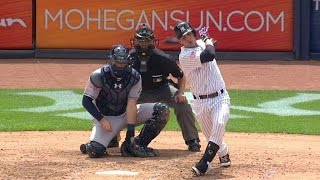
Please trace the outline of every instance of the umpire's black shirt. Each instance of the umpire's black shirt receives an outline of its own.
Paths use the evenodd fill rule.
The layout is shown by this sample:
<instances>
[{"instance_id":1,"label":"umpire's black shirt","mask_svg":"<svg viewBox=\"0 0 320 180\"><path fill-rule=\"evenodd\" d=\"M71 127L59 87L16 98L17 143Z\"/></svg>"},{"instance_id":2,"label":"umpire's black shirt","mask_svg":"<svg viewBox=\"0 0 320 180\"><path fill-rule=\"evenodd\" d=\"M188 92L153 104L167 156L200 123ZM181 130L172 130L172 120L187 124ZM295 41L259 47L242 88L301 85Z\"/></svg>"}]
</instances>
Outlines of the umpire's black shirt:
<instances>
[{"instance_id":1,"label":"umpire's black shirt","mask_svg":"<svg viewBox=\"0 0 320 180\"><path fill-rule=\"evenodd\" d=\"M182 71L173 59L169 59L167 55L163 52L156 49L155 49L151 55L150 56L147 62L147 70L146 72L142 72L140 71L140 67L141 61L137 55L137 54L133 49L130 53L130 55L132 62L132 67L138 71L141 75L142 79L142 90L152 90L157 89L164 84L168 83L168 78L169 74L178 79L184 76Z\"/></svg>"}]
</instances>

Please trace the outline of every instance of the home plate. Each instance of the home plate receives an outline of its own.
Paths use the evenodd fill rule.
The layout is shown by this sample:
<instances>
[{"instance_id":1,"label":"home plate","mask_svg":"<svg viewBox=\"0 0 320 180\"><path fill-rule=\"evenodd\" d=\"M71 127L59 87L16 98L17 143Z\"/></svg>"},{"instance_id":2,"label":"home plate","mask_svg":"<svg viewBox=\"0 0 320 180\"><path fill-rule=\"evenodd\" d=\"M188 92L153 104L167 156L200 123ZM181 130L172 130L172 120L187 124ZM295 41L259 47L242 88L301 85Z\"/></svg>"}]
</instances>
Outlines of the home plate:
<instances>
[{"instance_id":1,"label":"home plate","mask_svg":"<svg viewBox=\"0 0 320 180\"><path fill-rule=\"evenodd\" d=\"M134 176L139 174L139 172L130 171L118 170L108 170L106 171L98 171L94 174L99 175L117 175L130 176Z\"/></svg>"}]
</instances>

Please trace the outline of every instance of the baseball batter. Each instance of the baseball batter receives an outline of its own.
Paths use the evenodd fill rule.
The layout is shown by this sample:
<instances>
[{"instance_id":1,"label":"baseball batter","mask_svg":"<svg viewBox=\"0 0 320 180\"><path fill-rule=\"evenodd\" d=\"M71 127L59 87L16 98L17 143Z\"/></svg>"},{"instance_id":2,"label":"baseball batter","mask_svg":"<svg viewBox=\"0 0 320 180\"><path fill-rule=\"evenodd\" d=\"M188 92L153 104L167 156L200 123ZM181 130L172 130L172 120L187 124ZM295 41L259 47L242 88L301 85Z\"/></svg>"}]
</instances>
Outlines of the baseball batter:
<instances>
[{"instance_id":1,"label":"baseball batter","mask_svg":"<svg viewBox=\"0 0 320 180\"><path fill-rule=\"evenodd\" d=\"M228 152L228 147L223 141L225 131L225 127L229 117L230 111L230 99L223 79L215 59L215 49L214 45L215 41L207 34L207 29L203 28L200 32L201 39L197 40L195 29L187 22L181 22L173 29L177 38L182 45L180 54L179 55L179 61L182 68L186 75L189 82L194 99L193 106L195 114L201 129L208 143L205 152L200 160L192 169L197 176L203 175L210 169L212 160L218 152L220 162L220 166L227 167L231 165L231 163Z\"/></svg>"},{"instance_id":2,"label":"baseball batter","mask_svg":"<svg viewBox=\"0 0 320 180\"><path fill-rule=\"evenodd\" d=\"M83 105L90 114L94 117L93 122L93 127L89 143L81 145L80 149L82 153L87 153L89 157L97 158L107 154L106 149L111 139L123 129L127 127L126 140L121 146L121 155L128 156L147 157L158 156L158 153L151 148L147 147L150 142L156 137L165 126L169 117L169 110L167 104L157 103L136 104L141 92L141 76L137 71L129 67L129 56L128 51L124 46L118 45L111 50L110 58L111 60L111 65L106 65L98 69L91 74L84 92L83 99ZM139 136L135 137L135 125L144 124Z\"/></svg>"}]
</instances>

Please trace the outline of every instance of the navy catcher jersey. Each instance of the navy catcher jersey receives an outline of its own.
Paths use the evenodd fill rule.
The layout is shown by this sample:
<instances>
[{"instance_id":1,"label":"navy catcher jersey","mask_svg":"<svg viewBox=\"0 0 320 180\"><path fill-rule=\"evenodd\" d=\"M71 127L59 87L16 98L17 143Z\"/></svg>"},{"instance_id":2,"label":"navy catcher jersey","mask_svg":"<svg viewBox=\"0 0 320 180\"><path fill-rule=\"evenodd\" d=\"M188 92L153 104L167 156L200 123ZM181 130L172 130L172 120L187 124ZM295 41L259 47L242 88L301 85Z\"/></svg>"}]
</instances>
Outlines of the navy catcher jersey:
<instances>
[{"instance_id":1,"label":"navy catcher jersey","mask_svg":"<svg viewBox=\"0 0 320 180\"><path fill-rule=\"evenodd\" d=\"M111 72L111 65L107 65L97 70L93 73L100 73L100 78L98 83L91 80L87 83L91 83L85 90L84 94L95 99L95 104L98 109L103 115L108 116L116 116L122 114L126 111L127 102L128 98L134 98L138 99L140 95L141 91L141 78L138 72L131 68L127 68L127 69L124 75L120 80L114 77ZM98 84L102 86L100 88L93 84Z\"/></svg>"}]
</instances>

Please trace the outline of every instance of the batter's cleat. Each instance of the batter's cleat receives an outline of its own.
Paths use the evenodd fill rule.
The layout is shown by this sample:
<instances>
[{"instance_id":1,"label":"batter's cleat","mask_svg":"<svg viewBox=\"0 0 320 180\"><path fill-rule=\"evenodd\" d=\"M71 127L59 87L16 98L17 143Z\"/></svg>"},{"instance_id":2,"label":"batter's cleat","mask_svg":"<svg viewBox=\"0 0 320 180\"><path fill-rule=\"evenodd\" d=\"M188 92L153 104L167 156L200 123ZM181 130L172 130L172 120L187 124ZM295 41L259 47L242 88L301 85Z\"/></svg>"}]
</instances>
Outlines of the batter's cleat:
<instances>
[{"instance_id":1,"label":"batter's cleat","mask_svg":"<svg viewBox=\"0 0 320 180\"><path fill-rule=\"evenodd\" d=\"M82 154L86 154L87 153L86 149L87 143L85 144L81 144L80 146L80 150Z\"/></svg>"},{"instance_id":2,"label":"batter's cleat","mask_svg":"<svg viewBox=\"0 0 320 180\"><path fill-rule=\"evenodd\" d=\"M201 147L200 143L198 142L201 142L197 139L193 139L193 140L188 141L187 145L188 143L188 150L194 152L199 152Z\"/></svg>"},{"instance_id":3,"label":"batter's cleat","mask_svg":"<svg viewBox=\"0 0 320 180\"><path fill-rule=\"evenodd\" d=\"M229 157L229 154L226 155L222 157L219 157L220 163L220 167L229 167L231 165L231 161Z\"/></svg>"},{"instance_id":4,"label":"batter's cleat","mask_svg":"<svg viewBox=\"0 0 320 180\"><path fill-rule=\"evenodd\" d=\"M209 162L205 162L201 160L200 162L199 162L194 166L192 168L193 173L197 176L202 176L209 171L212 167L211 168L211 163Z\"/></svg>"}]
</instances>

